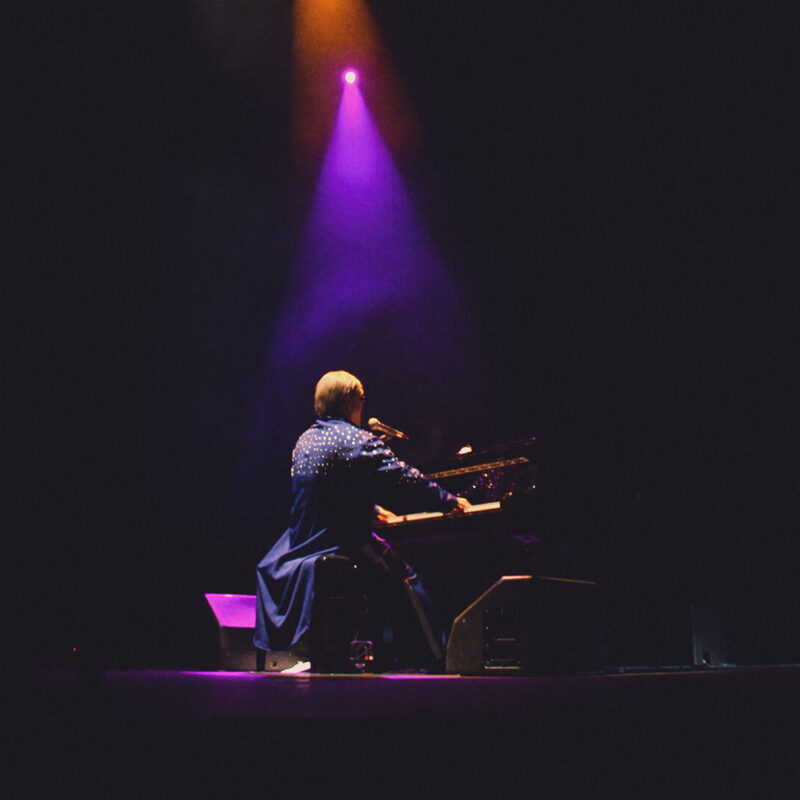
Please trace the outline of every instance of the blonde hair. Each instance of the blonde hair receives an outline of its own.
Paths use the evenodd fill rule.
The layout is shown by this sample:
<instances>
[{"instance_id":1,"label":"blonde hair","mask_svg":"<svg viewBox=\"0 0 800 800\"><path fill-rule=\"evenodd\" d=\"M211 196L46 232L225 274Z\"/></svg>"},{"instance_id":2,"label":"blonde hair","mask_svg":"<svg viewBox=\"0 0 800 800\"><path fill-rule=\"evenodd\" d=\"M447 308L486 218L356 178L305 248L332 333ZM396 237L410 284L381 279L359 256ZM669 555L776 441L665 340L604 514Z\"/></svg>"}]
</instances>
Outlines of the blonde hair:
<instances>
[{"instance_id":1,"label":"blonde hair","mask_svg":"<svg viewBox=\"0 0 800 800\"><path fill-rule=\"evenodd\" d=\"M340 370L325 373L320 379L316 386L314 401L314 411L317 417L348 417L354 399L363 395L363 387L360 380L349 372Z\"/></svg>"}]
</instances>

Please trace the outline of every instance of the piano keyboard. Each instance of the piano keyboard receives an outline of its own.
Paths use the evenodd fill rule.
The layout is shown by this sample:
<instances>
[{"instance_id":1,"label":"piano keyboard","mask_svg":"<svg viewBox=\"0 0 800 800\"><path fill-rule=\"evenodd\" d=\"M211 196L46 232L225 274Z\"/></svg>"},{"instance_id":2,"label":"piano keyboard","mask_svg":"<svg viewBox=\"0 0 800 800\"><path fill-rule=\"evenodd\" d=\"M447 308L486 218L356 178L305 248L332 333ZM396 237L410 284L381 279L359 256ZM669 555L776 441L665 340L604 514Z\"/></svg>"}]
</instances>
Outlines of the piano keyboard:
<instances>
[{"instance_id":1,"label":"piano keyboard","mask_svg":"<svg viewBox=\"0 0 800 800\"><path fill-rule=\"evenodd\" d=\"M450 512L446 513L442 512L421 512L404 515L399 515L391 517L385 522L376 521L374 524L380 527L388 527L403 524L440 519L447 517L473 516L491 512L499 512L501 508L500 500L486 503L473 505L469 508L462 512L456 513Z\"/></svg>"}]
</instances>

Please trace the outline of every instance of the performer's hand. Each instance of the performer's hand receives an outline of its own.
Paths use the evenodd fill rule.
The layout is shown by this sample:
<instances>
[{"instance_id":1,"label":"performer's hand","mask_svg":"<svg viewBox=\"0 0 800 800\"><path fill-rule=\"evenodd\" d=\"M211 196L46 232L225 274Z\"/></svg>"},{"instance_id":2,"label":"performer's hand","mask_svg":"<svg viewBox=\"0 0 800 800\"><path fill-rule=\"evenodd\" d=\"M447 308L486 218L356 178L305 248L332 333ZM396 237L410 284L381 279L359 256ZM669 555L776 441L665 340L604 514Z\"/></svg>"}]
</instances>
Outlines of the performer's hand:
<instances>
[{"instance_id":1,"label":"performer's hand","mask_svg":"<svg viewBox=\"0 0 800 800\"><path fill-rule=\"evenodd\" d=\"M456 497L457 505L455 509L454 508L454 513L462 513L468 510L472 505L468 499L463 497Z\"/></svg>"},{"instance_id":2,"label":"performer's hand","mask_svg":"<svg viewBox=\"0 0 800 800\"><path fill-rule=\"evenodd\" d=\"M385 524L391 519L396 516L390 511L376 504L375 509L375 521Z\"/></svg>"}]
</instances>

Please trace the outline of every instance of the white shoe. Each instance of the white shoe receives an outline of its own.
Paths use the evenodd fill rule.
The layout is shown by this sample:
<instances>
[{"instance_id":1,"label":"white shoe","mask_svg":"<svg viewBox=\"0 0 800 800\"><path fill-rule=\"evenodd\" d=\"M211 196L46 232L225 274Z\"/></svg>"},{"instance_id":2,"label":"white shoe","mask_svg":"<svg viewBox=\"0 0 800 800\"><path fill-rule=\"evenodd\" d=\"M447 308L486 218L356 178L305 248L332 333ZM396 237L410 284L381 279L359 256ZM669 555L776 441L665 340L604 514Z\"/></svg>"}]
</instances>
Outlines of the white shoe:
<instances>
[{"instance_id":1,"label":"white shoe","mask_svg":"<svg viewBox=\"0 0 800 800\"><path fill-rule=\"evenodd\" d=\"M296 674L306 672L310 670L311 665L309 661L299 661L294 665L285 669L281 670L281 674Z\"/></svg>"}]
</instances>

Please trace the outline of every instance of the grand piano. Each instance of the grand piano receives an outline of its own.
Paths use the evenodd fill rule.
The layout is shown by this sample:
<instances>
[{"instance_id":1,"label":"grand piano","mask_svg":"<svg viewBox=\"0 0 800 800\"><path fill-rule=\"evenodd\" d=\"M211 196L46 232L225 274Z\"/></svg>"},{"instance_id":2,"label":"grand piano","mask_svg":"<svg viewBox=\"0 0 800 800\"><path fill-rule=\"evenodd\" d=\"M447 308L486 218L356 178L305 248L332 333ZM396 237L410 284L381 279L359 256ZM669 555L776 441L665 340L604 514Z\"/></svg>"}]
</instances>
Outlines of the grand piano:
<instances>
[{"instance_id":1,"label":"grand piano","mask_svg":"<svg viewBox=\"0 0 800 800\"><path fill-rule=\"evenodd\" d=\"M426 512L398 515L378 527L376 532L388 540L399 555L416 569L447 626L470 603L503 575L535 574L546 549L537 529L536 512L536 491L535 438L531 437L481 450L462 452L454 456L429 461L421 465L425 474L453 493L467 497L473 505L470 511L457 514L430 513Z\"/></svg>"},{"instance_id":2,"label":"grand piano","mask_svg":"<svg viewBox=\"0 0 800 800\"><path fill-rule=\"evenodd\" d=\"M440 621L450 633L447 652L447 671L465 674L545 674L592 670L601 662L596 583L577 571L574 555L564 548L561 512L546 493L545 502L536 487L535 438L526 439L422 464L426 474L454 493L467 497L474 507L461 514L413 513L395 516L377 530L406 561L415 567L441 616Z\"/></svg>"}]
</instances>

